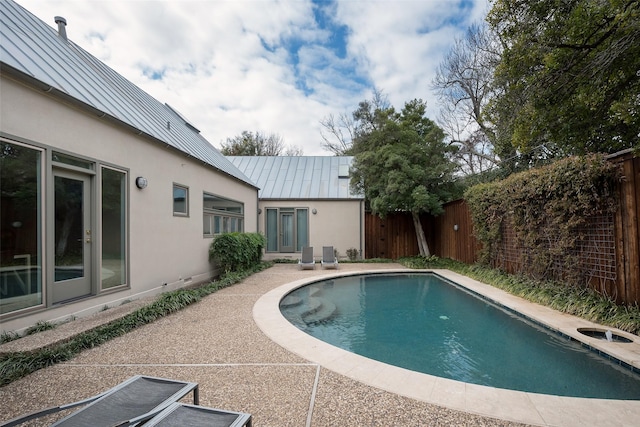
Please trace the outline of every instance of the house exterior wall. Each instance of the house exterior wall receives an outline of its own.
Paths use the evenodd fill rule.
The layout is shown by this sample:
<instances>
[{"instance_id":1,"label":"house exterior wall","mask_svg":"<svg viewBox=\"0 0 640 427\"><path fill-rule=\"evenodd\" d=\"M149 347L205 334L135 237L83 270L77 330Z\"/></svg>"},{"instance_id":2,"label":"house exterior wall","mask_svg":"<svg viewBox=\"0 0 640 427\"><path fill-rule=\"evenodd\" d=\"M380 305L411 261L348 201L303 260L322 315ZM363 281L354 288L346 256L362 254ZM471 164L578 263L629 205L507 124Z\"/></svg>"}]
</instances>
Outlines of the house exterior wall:
<instances>
[{"instance_id":1,"label":"house exterior wall","mask_svg":"<svg viewBox=\"0 0 640 427\"><path fill-rule=\"evenodd\" d=\"M364 258L364 200L260 200L259 231L266 235L266 208L308 208L309 230L309 238L308 245L313 247L316 259L322 259L322 246L333 246L338 252L339 258L346 258L348 249L354 248L359 251L360 257ZM297 260L300 256L300 251L295 252L265 252L265 259L289 258ZM312 214L315 208L316 213Z\"/></svg>"},{"instance_id":2,"label":"house exterior wall","mask_svg":"<svg viewBox=\"0 0 640 427\"><path fill-rule=\"evenodd\" d=\"M131 130L68 104L41 91L2 75L0 79L0 131L4 137L44 149L44 153L53 150L127 171L126 191L128 208L128 286L115 288L109 292L101 293L97 291L90 297L52 307L52 304L23 312L3 314L1 330L18 332L39 320L58 321L73 316L78 317L98 311L106 305L117 305L123 301L151 295L209 279L217 272L208 259L208 249L213 239L203 237L203 191L244 203L244 231L257 232L258 190L172 148L138 135ZM189 195L188 217L173 216L173 183L188 187ZM148 181L148 186L141 190L136 187L134 179L143 175ZM51 174L45 171L51 166L45 166L44 185L51 190ZM94 232L94 249L99 247L101 236ZM44 263L51 263L52 255L45 250ZM44 236L50 223L43 217ZM100 257L94 256L94 266L99 269ZM100 219L96 213L94 227L97 232ZM43 196L44 213L51 212ZM99 199L92 204L99 207ZM95 182L92 187L95 191L98 187Z\"/></svg>"}]
</instances>

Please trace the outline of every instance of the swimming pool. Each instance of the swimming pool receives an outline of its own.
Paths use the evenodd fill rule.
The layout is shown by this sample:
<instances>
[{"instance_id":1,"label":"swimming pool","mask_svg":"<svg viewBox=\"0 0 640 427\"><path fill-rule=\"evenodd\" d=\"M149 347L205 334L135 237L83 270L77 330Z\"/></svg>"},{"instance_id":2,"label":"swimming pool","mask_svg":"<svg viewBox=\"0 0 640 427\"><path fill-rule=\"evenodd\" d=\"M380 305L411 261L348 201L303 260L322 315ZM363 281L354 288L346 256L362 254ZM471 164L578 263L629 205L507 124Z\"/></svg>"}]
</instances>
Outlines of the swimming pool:
<instances>
[{"instance_id":1,"label":"swimming pool","mask_svg":"<svg viewBox=\"0 0 640 427\"><path fill-rule=\"evenodd\" d=\"M281 300L281 310L284 316L306 333L345 350L383 362L415 371L472 384L554 395L611 399L640 399L640 378L631 371L607 360L568 337L564 337L467 291L432 274L375 274L335 278L296 289Z\"/></svg>"},{"instance_id":2,"label":"swimming pool","mask_svg":"<svg viewBox=\"0 0 640 427\"><path fill-rule=\"evenodd\" d=\"M589 399L525 392L478 385L417 372L381 362L347 351L313 337L297 328L282 315L279 304L292 290L326 279L374 273L432 272L445 279L456 283L475 293L498 303L556 331L581 341L595 350L608 354L640 370L640 341L637 336L616 330L616 334L633 339L630 343L608 342L580 333L579 329L602 329L601 325L542 306L534 304L493 287L446 269L428 270L412 270L399 265L386 264L341 264L339 271L299 270L296 265L278 264L273 267L275 276L282 279L282 283L258 297L252 309L254 322L264 335L300 359L293 359L295 366L317 366L316 377L313 387L322 387L323 382L335 374L380 391L380 397L388 402L384 392L452 409L531 425L575 427L636 425L640 411L640 400Z\"/></svg>"}]
</instances>

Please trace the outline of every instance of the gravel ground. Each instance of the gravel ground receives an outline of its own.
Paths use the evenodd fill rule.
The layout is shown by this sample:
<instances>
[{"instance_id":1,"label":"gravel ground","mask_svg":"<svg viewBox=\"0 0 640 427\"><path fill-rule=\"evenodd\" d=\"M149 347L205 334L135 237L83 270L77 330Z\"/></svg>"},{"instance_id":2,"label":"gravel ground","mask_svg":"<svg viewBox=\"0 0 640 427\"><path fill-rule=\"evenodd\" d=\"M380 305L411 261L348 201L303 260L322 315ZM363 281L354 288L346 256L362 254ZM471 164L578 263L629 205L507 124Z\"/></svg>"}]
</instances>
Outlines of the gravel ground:
<instances>
[{"instance_id":1,"label":"gravel ground","mask_svg":"<svg viewBox=\"0 0 640 427\"><path fill-rule=\"evenodd\" d=\"M49 406L75 401L98 393L136 374L142 374L198 382L200 389L200 403L206 406L252 413L255 426L311 426L315 427L352 425L375 426L520 426L515 423L457 411L400 396L362 384L303 359L277 345L264 335L252 319L252 306L264 293L285 283L323 273L319 266L314 270L300 270L293 264L278 264L231 287L216 292L194 305L81 354L72 360L33 373L0 389L0 421ZM79 324L100 321L100 314L90 318L77 320L48 333L48 338L26 338L0 346L0 351L16 351L23 347L28 349L47 341L55 342L65 337L56 337L83 329ZM403 268L397 264L340 264L340 270ZM41 422L29 425L46 425Z\"/></svg>"}]
</instances>

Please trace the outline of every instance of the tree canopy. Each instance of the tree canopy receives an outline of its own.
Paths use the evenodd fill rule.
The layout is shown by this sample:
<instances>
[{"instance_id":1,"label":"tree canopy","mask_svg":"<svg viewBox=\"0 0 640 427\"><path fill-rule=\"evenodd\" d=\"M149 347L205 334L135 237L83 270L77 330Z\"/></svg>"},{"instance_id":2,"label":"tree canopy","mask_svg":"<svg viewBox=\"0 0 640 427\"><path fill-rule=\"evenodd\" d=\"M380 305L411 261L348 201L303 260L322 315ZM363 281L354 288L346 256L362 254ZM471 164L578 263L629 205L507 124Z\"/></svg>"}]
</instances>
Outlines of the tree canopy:
<instances>
[{"instance_id":1,"label":"tree canopy","mask_svg":"<svg viewBox=\"0 0 640 427\"><path fill-rule=\"evenodd\" d=\"M371 114L368 121L371 125L368 131L360 134L353 140L352 188L365 195L373 213L383 217L390 213L398 211L411 212L414 220L421 255L429 257L430 253L419 218L420 213L440 214L443 210L443 203L452 199L456 191L453 180L454 163L448 158L454 148L444 142L444 132L432 121L426 117L426 104L421 100L414 100L407 103L399 114L394 108L368 110Z\"/></svg>"},{"instance_id":2,"label":"tree canopy","mask_svg":"<svg viewBox=\"0 0 640 427\"><path fill-rule=\"evenodd\" d=\"M241 134L231 138L227 138L226 143L222 143L221 154L228 156L277 156L281 155L294 156L300 156L304 153L301 148L294 146L286 147L282 137L273 133L268 135L258 132L243 131Z\"/></svg>"},{"instance_id":3,"label":"tree canopy","mask_svg":"<svg viewBox=\"0 0 640 427\"><path fill-rule=\"evenodd\" d=\"M640 133L640 2L636 0L495 0L487 20L500 39L504 49L494 77L500 94L492 102L492 118L503 137L520 151L528 152L543 146L546 154L555 157L592 152L613 152L637 145Z\"/></svg>"}]
</instances>

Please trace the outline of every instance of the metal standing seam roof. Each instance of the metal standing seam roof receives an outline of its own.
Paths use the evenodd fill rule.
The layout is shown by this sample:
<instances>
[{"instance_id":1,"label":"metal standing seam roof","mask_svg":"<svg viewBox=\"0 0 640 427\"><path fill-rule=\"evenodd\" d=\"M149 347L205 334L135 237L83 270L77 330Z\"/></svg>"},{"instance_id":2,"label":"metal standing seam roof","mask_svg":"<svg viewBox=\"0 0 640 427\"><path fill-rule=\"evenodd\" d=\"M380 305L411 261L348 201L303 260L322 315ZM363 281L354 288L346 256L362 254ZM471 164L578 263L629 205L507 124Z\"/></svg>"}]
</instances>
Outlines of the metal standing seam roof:
<instances>
[{"instance_id":1,"label":"metal standing seam roof","mask_svg":"<svg viewBox=\"0 0 640 427\"><path fill-rule=\"evenodd\" d=\"M354 158L349 156L228 156L229 160L260 188L258 197L263 200L294 200L307 199L334 200L343 199L362 200L363 196L351 193L349 176L340 177L340 166L347 171Z\"/></svg>"},{"instance_id":2,"label":"metal standing seam roof","mask_svg":"<svg viewBox=\"0 0 640 427\"><path fill-rule=\"evenodd\" d=\"M30 77L51 88L52 92L67 96L145 134L162 143L175 148L205 163L222 172L253 186L252 182L199 133L197 129L183 118L176 110L160 102L70 40L66 40L59 36L57 31L11 0L1 0L0 5L0 61L3 72L12 71Z\"/></svg>"}]
</instances>

